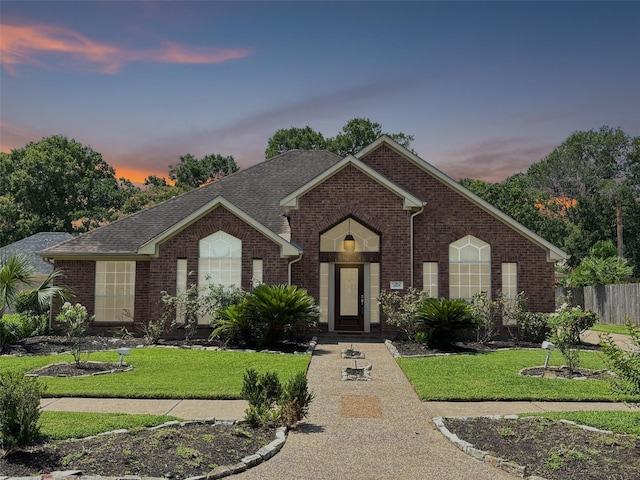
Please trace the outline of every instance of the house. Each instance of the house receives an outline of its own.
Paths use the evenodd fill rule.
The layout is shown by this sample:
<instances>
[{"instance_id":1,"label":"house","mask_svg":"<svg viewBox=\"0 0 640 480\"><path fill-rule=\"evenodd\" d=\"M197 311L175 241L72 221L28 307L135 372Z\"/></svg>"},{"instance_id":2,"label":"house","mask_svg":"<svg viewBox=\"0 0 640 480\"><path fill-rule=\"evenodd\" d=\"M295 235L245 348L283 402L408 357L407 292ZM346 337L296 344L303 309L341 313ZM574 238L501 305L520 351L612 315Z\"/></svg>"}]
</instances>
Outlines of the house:
<instances>
[{"instance_id":1,"label":"house","mask_svg":"<svg viewBox=\"0 0 640 480\"><path fill-rule=\"evenodd\" d=\"M43 281L53 270L53 265L36 254L38 252L73 238L71 234L66 232L40 232L0 248L0 259L6 258L15 253L26 256L31 262L34 268L35 281Z\"/></svg>"},{"instance_id":2,"label":"house","mask_svg":"<svg viewBox=\"0 0 640 480\"><path fill-rule=\"evenodd\" d=\"M194 282L241 286L248 290L258 282L273 284L291 283L305 288L316 299L321 311L319 326L321 332L353 332L380 337L393 333L381 313L376 299L382 289L403 291L411 287L428 290L432 296L469 299L478 291L489 291L495 297L500 291L511 297L523 290L535 312L554 310L554 263L566 257L564 252L505 215L405 148L384 135L355 155L342 158L326 151L289 151L215 182L174 198L39 253L67 273L65 283L73 289L78 300L95 314L94 330L107 332L119 326L141 326L161 315L160 291L174 294Z\"/></svg>"}]
</instances>

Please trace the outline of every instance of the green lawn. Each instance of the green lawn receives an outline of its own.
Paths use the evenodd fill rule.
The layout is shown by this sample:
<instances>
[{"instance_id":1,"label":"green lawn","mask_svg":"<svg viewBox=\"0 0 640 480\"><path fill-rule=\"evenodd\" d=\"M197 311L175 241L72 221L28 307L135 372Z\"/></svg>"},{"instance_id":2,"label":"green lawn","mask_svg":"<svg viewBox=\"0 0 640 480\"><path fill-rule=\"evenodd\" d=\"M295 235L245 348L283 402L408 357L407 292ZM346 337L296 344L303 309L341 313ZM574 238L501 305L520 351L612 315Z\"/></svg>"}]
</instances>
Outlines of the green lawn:
<instances>
[{"instance_id":1,"label":"green lawn","mask_svg":"<svg viewBox=\"0 0 640 480\"><path fill-rule=\"evenodd\" d=\"M283 382L301 371L306 372L311 355L286 355L224 351L211 351L157 348L132 349L126 361L135 368L130 372L86 377L40 378L47 388L44 396L59 397L71 396L88 397L231 399L240 398L243 374L249 368L253 368L260 372L277 371ZM73 362L71 355L55 355L57 356L0 357L0 371L14 369L25 373L36 368L63 361ZM115 351L91 353L88 360L110 362L117 362L120 358Z\"/></svg>"},{"instance_id":2,"label":"green lawn","mask_svg":"<svg viewBox=\"0 0 640 480\"><path fill-rule=\"evenodd\" d=\"M53 440L61 440L73 438L81 438L109 431L120 429L134 430L159 425L168 421L180 420L176 417L143 414L99 413L60 412L50 411L42 411L39 422L42 435Z\"/></svg>"},{"instance_id":3,"label":"green lawn","mask_svg":"<svg viewBox=\"0 0 640 480\"><path fill-rule=\"evenodd\" d=\"M613 333L618 334L629 335L629 331L627 327L618 325L600 324L596 324L589 329L591 330L606 333Z\"/></svg>"},{"instance_id":4,"label":"green lawn","mask_svg":"<svg viewBox=\"0 0 640 480\"><path fill-rule=\"evenodd\" d=\"M618 401L622 399L614 395L607 381L573 381L557 379L547 379L521 376L517 373L523 368L544 365L546 351L541 350L504 350L486 354L441 356L418 358L399 358L398 362L423 401L487 401L491 400L566 401ZM606 369L602 353L586 352L581 353L582 367L594 369ZM564 365L563 358L558 351L552 353L549 365Z\"/></svg>"},{"instance_id":5,"label":"green lawn","mask_svg":"<svg viewBox=\"0 0 640 480\"><path fill-rule=\"evenodd\" d=\"M532 413L527 415L537 416L541 416L555 420L570 420L582 425L586 425L605 430L610 430L617 433L640 436L640 410L636 411L589 411Z\"/></svg>"}]
</instances>

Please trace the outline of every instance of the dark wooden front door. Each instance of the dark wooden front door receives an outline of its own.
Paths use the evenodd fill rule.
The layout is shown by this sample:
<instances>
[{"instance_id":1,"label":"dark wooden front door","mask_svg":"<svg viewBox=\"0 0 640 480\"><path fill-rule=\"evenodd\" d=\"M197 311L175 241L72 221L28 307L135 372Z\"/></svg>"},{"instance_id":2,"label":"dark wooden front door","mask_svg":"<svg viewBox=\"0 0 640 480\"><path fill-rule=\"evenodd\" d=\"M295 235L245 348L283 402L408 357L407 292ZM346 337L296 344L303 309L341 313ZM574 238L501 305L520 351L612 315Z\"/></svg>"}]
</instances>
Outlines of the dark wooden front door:
<instances>
[{"instance_id":1,"label":"dark wooden front door","mask_svg":"<svg viewBox=\"0 0 640 480\"><path fill-rule=\"evenodd\" d=\"M336 264L335 269L335 330L364 331L364 264Z\"/></svg>"}]
</instances>

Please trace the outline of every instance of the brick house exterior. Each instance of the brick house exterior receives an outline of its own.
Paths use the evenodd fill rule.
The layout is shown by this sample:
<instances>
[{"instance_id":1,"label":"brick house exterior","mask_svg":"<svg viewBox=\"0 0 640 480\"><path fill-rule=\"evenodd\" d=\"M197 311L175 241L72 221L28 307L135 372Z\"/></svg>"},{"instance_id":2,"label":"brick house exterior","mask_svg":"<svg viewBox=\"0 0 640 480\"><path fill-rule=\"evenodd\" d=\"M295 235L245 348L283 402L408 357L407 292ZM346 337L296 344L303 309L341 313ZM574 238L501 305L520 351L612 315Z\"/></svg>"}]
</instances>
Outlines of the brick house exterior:
<instances>
[{"instance_id":1,"label":"brick house exterior","mask_svg":"<svg viewBox=\"0 0 640 480\"><path fill-rule=\"evenodd\" d=\"M173 294L195 282L233 284L248 291L256 282L275 284L291 283L304 288L315 298L321 310L319 333L348 332L380 337L392 334L376 302L381 290L405 291L411 287L428 290L432 296L468 298L476 291L489 291L494 299L501 291L508 295L524 292L533 311L552 311L554 307L554 263L567 255L490 205L388 137L382 137L354 156L342 158L325 151L291 151L39 253L65 272L65 283L75 291L75 299L97 315L92 330L105 333L121 326L141 328L161 315L161 291ZM355 238L355 250L345 250L344 238L349 234ZM208 325L202 324L201 333L209 333Z\"/></svg>"}]
</instances>

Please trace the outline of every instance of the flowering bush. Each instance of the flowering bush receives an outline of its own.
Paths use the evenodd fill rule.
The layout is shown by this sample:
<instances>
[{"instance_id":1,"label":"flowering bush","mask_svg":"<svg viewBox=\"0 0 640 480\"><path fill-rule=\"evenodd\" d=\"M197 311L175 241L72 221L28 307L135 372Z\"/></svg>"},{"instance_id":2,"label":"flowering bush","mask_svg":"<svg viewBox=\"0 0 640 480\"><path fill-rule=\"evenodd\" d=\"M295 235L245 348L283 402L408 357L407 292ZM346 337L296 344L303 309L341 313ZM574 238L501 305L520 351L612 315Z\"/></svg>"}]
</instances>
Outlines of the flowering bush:
<instances>
[{"instance_id":1,"label":"flowering bush","mask_svg":"<svg viewBox=\"0 0 640 480\"><path fill-rule=\"evenodd\" d=\"M580 334L595 324L598 318L596 313L589 311L584 311L580 306L570 306L565 302L553 313L549 314L547 321L551 332L549 340L558 348L564 357L570 370L573 370L579 366L579 356Z\"/></svg>"},{"instance_id":2,"label":"flowering bush","mask_svg":"<svg viewBox=\"0 0 640 480\"><path fill-rule=\"evenodd\" d=\"M80 354L81 344L89 324L94 318L94 316L89 317L86 307L78 303L73 305L69 302L65 302L62 307L61 313L57 315L56 320L66 325L66 339L72 343L72 352L76 365L80 366Z\"/></svg>"}]
</instances>

